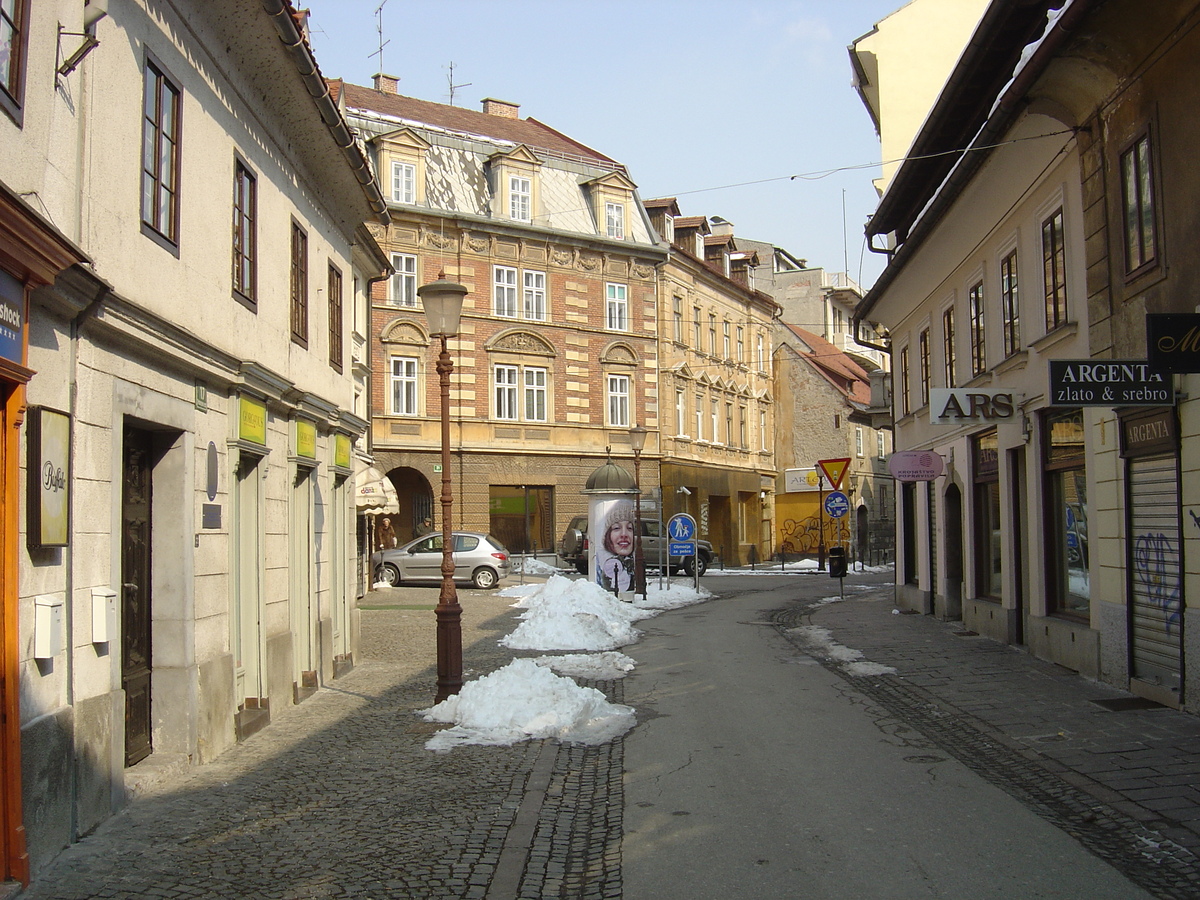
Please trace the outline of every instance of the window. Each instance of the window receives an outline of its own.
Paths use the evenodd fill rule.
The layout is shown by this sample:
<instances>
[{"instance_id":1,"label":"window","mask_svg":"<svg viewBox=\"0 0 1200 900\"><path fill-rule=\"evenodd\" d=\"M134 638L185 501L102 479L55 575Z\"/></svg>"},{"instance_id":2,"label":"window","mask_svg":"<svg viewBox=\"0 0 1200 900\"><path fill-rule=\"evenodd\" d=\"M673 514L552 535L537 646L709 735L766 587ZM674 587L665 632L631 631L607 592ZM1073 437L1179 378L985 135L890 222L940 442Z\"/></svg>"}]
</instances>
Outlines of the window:
<instances>
[{"instance_id":1,"label":"window","mask_svg":"<svg viewBox=\"0 0 1200 900\"><path fill-rule=\"evenodd\" d=\"M291 340L307 347L308 333L308 294L307 271L307 234L294 220L291 227L290 299Z\"/></svg>"},{"instance_id":2,"label":"window","mask_svg":"<svg viewBox=\"0 0 1200 900\"><path fill-rule=\"evenodd\" d=\"M410 163L392 161L392 200L399 203L412 204L416 203L416 167Z\"/></svg>"},{"instance_id":3,"label":"window","mask_svg":"<svg viewBox=\"0 0 1200 900\"><path fill-rule=\"evenodd\" d=\"M920 385L921 391L920 396L921 406L927 405L929 401L930 381L931 376L930 369L930 357L929 332L927 328L920 333L919 338L920 372Z\"/></svg>"},{"instance_id":4,"label":"window","mask_svg":"<svg viewBox=\"0 0 1200 900\"><path fill-rule=\"evenodd\" d=\"M608 425L615 427L628 427L629 423L630 379L627 375L607 375L607 382Z\"/></svg>"},{"instance_id":5,"label":"window","mask_svg":"<svg viewBox=\"0 0 1200 900\"><path fill-rule=\"evenodd\" d=\"M624 223L625 219L625 208L623 204L610 202L605 202L606 233L608 237L616 239L624 239L625 235Z\"/></svg>"},{"instance_id":6,"label":"window","mask_svg":"<svg viewBox=\"0 0 1200 900\"><path fill-rule=\"evenodd\" d=\"M719 404L717 399L714 398L710 400L710 415L711 437L711 441L714 445L719 443Z\"/></svg>"},{"instance_id":7,"label":"window","mask_svg":"<svg viewBox=\"0 0 1200 900\"><path fill-rule=\"evenodd\" d=\"M235 164L233 211L233 269L232 278L234 292L252 304L256 301L256 256L257 252L256 233L256 218L257 186L255 177L241 161L237 160Z\"/></svg>"},{"instance_id":8,"label":"window","mask_svg":"<svg viewBox=\"0 0 1200 900\"><path fill-rule=\"evenodd\" d=\"M877 444L877 457L880 459L886 459L886 439L884 431L881 430L876 432Z\"/></svg>"},{"instance_id":9,"label":"window","mask_svg":"<svg viewBox=\"0 0 1200 900\"><path fill-rule=\"evenodd\" d=\"M343 366L343 283L342 274L338 268L330 263L328 270L328 305L329 327L329 361L331 366L340 373Z\"/></svg>"},{"instance_id":10,"label":"window","mask_svg":"<svg viewBox=\"0 0 1200 900\"><path fill-rule=\"evenodd\" d=\"M408 357L394 357L390 360L391 366L390 376L391 382L391 415L414 416L419 415L417 383L418 359Z\"/></svg>"},{"instance_id":11,"label":"window","mask_svg":"<svg viewBox=\"0 0 1200 900\"><path fill-rule=\"evenodd\" d=\"M518 384L518 367L509 365L496 365L494 369L494 414L497 419L508 420L518 420L517 398Z\"/></svg>"},{"instance_id":12,"label":"window","mask_svg":"<svg viewBox=\"0 0 1200 900\"><path fill-rule=\"evenodd\" d=\"M984 318L984 296L983 283L979 282L970 288L968 296L969 302L971 354L972 375L980 375L986 370L986 352Z\"/></svg>"},{"instance_id":13,"label":"window","mask_svg":"<svg viewBox=\"0 0 1200 900\"><path fill-rule=\"evenodd\" d=\"M736 338L736 360L739 364L745 362L744 348L744 328L738 325L735 332Z\"/></svg>"},{"instance_id":14,"label":"window","mask_svg":"<svg viewBox=\"0 0 1200 900\"><path fill-rule=\"evenodd\" d=\"M523 271L524 301L524 317L529 320L543 321L546 317L546 280L545 273L534 271Z\"/></svg>"},{"instance_id":15,"label":"window","mask_svg":"<svg viewBox=\"0 0 1200 900\"><path fill-rule=\"evenodd\" d=\"M695 433L697 442L704 439L703 425L704 409L704 397L700 394L696 394L695 417Z\"/></svg>"},{"instance_id":16,"label":"window","mask_svg":"<svg viewBox=\"0 0 1200 900\"><path fill-rule=\"evenodd\" d=\"M414 308L417 304L417 259L416 255L393 253L391 259L394 273L390 280L391 301L394 305Z\"/></svg>"},{"instance_id":17,"label":"window","mask_svg":"<svg viewBox=\"0 0 1200 900\"><path fill-rule=\"evenodd\" d=\"M1063 214L1061 208L1042 223L1042 250L1045 302L1046 328L1047 332L1051 331L1065 323L1067 318L1066 303L1065 248L1063 225Z\"/></svg>"},{"instance_id":18,"label":"window","mask_svg":"<svg viewBox=\"0 0 1200 900\"><path fill-rule=\"evenodd\" d=\"M548 371L543 368L527 367L524 371L524 405L526 421L543 422L547 420L547 383Z\"/></svg>"},{"instance_id":19,"label":"window","mask_svg":"<svg viewBox=\"0 0 1200 900\"><path fill-rule=\"evenodd\" d=\"M686 436L686 399L684 390L676 390L675 395L675 406L676 432L677 436Z\"/></svg>"},{"instance_id":20,"label":"window","mask_svg":"<svg viewBox=\"0 0 1200 900\"><path fill-rule=\"evenodd\" d=\"M723 321L723 358L727 360L731 358L731 325L729 321Z\"/></svg>"},{"instance_id":21,"label":"window","mask_svg":"<svg viewBox=\"0 0 1200 900\"><path fill-rule=\"evenodd\" d=\"M673 338L676 343L682 344L683 340L683 319L682 298L677 296L673 298Z\"/></svg>"},{"instance_id":22,"label":"window","mask_svg":"<svg viewBox=\"0 0 1200 900\"><path fill-rule=\"evenodd\" d=\"M1004 352L1006 358L1016 353L1021 348L1017 255L1015 249L1003 259L1000 266L1001 280L1001 300L1004 336Z\"/></svg>"},{"instance_id":23,"label":"window","mask_svg":"<svg viewBox=\"0 0 1200 900\"><path fill-rule=\"evenodd\" d=\"M180 137L180 91L154 62L147 60L144 71L142 177L141 217L144 226L173 245L178 243L179 143Z\"/></svg>"},{"instance_id":24,"label":"window","mask_svg":"<svg viewBox=\"0 0 1200 900\"><path fill-rule=\"evenodd\" d=\"M760 335L757 338L757 349L758 371L763 372L767 371L765 363L766 357L764 336Z\"/></svg>"},{"instance_id":25,"label":"window","mask_svg":"<svg viewBox=\"0 0 1200 900\"><path fill-rule=\"evenodd\" d=\"M710 314L708 318L709 326L709 354L715 357L717 353L716 326L716 318L715 314Z\"/></svg>"},{"instance_id":26,"label":"window","mask_svg":"<svg viewBox=\"0 0 1200 900\"><path fill-rule=\"evenodd\" d=\"M973 438L975 528L976 596L1000 599L1002 592L1002 572L999 467L997 431L993 429Z\"/></svg>"},{"instance_id":27,"label":"window","mask_svg":"<svg viewBox=\"0 0 1200 900\"><path fill-rule=\"evenodd\" d=\"M510 203L510 219L527 222L531 221L532 193L530 179L522 176L510 176L509 181Z\"/></svg>"},{"instance_id":28,"label":"window","mask_svg":"<svg viewBox=\"0 0 1200 900\"><path fill-rule=\"evenodd\" d=\"M22 115L26 46L26 27L28 3L23 0L0 0L0 104L18 124L22 125Z\"/></svg>"},{"instance_id":29,"label":"window","mask_svg":"<svg viewBox=\"0 0 1200 900\"><path fill-rule=\"evenodd\" d=\"M855 448L856 456L860 458L865 457L864 435L862 426L856 426L855 431Z\"/></svg>"},{"instance_id":30,"label":"window","mask_svg":"<svg viewBox=\"0 0 1200 900\"><path fill-rule=\"evenodd\" d=\"M703 348L702 337L702 315L700 307L693 307L694 338L694 346L697 352L701 352Z\"/></svg>"},{"instance_id":31,"label":"window","mask_svg":"<svg viewBox=\"0 0 1200 900\"><path fill-rule=\"evenodd\" d=\"M954 322L954 310L951 306L943 312L943 333L945 373L945 387L950 388L956 387L956 368Z\"/></svg>"},{"instance_id":32,"label":"window","mask_svg":"<svg viewBox=\"0 0 1200 900\"><path fill-rule=\"evenodd\" d=\"M627 331L629 327L628 314L627 290L626 285L609 283L606 286L606 326L608 330L619 331Z\"/></svg>"},{"instance_id":33,"label":"window","mask_svg":"<svg viewBox=\"0 0 1200 900\"><path fill-rule=\"evenodd\" d=\"M760 410L759 415L760 445L760 450L764 452L769 451L768 442L767 415L766 410Z\"/></svg>"},{"instance_id":34,"label":"window","mask_svg":"<svg viewBox=\"0 0 1200 900\"><path fill-rule=\"evenodd\" d=\"M900 352L900 385L901 389L900 398L900 416L906 415L911 411L909 349L906 345Z\"/></svg>"},{"instance_id":35,"label":"window","mask_svg":"<svg viewBox=\"0 0 1200 900\"><path fill-rule=\"evenodd\" d=\"M1055 410L1043 419L1044 475L1046 486L1046 513L1045 556L1048 610L1052 613L1087 620L1090 613L1090 573L1087 559L1081 549L1086 546L1088 520L1085 442L1082 409Z\"/></svg>"},{"instance_id":36,"label":"window","mask_svg":"<svg viewBox=\"0 0 1200 900\"><path fill-rule=\"evenodd\" d=\"M725 445L732 446L734 442L733 423L733 404L729 402L725 402Z\"/></svg>"},{"instance_id":37,"label":"window","mask_svg":"<svg viewBox=\"0 0 1200 900\"><path fill-rule=\"evenodd\" d=\"M504 266L494 266L494 314L498 316L516 318L518 314L517 309L517 269Z\"/></svg>"},{"instance_id":38,"label":"window","mask_svg":"<svg viewBox=\"0 0 1200 900\"><path fill-rule=\"evenodd\" d=\"M739 405L738 412L739 446L743 449L748 449L747 426L747 411L745 406Z\"/></svg>"},{"instance_id":39,"label":"window","mask_svg":"<svg viewBox=\"0 0 1200 900\"><path fill-rule=\"evenodd\" d=\"M1156 226L1149 135L1144 134L1120 157L1126 272L1132 272L1154 261L1156 256Z\"/></svg>"}]
</instances>

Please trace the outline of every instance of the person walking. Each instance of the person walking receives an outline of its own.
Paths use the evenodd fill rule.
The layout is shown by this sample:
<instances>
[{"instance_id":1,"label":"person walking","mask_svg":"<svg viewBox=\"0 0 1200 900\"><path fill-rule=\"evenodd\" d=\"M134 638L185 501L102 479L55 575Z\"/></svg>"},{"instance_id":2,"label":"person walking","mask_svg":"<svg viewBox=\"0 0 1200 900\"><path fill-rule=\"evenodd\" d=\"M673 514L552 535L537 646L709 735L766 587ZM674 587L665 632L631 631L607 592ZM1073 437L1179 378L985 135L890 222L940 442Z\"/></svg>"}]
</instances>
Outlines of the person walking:
<instances>
[{"instance_id":1,"label":"person walking","mask_svg":"<svg viewBox=\"0 0 1200 900\"><path fill-rule=\"evenodd\" d=\"M397 546L397 538L393 526L389 517L385 516L381 518L377 535L378 545L381 550L391 549Z\"/></svg>"}]
</instances>

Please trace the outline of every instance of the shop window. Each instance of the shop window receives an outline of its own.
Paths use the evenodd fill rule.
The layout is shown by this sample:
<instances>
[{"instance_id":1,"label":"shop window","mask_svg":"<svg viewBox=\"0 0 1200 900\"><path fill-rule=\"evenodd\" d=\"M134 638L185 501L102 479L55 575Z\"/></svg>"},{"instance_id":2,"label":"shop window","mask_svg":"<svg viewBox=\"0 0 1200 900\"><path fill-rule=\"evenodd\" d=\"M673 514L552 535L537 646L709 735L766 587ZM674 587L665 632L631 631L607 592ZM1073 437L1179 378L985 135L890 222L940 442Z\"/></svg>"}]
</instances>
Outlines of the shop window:
<instances>
[{"instance_id":1,"label":"shop window","mask_svg":"<svg viewBox=\"0 0 1200 900\"><path fill-rule=\"evenodd\" d=\"M1045 417L1042 422L1043 432L1045 487L1045 567L1047 587L1047 612L1086 620L1090 613L1090 587L1088 541L1088 511L1084 430L1082 409L1055 412Z\"/></svg>"},{"instance_id":2,"label":"shop window","mask_svg":"<svg viewBox=\"0 0 1200 900\"><path fill-rule=\"evenodd\" d=\"M1000 495L997 433L994 429L976 437L973 442L975 549L976 596L1000 599L1002 591L1001 525L1000 520Z\"/></svg>"}]
</instances>

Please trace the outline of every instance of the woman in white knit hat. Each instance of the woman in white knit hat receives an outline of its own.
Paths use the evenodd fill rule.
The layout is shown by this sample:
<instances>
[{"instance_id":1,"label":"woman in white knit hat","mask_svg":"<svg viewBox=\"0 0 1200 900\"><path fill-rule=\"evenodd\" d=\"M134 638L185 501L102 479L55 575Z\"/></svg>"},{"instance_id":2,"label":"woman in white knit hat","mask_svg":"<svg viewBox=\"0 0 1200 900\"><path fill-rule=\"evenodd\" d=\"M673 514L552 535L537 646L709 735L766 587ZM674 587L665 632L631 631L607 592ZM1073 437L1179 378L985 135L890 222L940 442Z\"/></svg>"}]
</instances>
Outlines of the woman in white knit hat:
<instances>
[{"instance_id":1,"label":"woman in white knit hat","mask_svg":"<svg viewBox=\"0 0 1200 900\"><path fill-rule=\"evenodd\" d=\"M615 503L605 516L603 537L601 546L597 551L597 581L604 589L618 594L634 590L635 576L635 563L634 559L636 526L634 505L628 501L623 500Z\"/></svg>"}]
</instances>

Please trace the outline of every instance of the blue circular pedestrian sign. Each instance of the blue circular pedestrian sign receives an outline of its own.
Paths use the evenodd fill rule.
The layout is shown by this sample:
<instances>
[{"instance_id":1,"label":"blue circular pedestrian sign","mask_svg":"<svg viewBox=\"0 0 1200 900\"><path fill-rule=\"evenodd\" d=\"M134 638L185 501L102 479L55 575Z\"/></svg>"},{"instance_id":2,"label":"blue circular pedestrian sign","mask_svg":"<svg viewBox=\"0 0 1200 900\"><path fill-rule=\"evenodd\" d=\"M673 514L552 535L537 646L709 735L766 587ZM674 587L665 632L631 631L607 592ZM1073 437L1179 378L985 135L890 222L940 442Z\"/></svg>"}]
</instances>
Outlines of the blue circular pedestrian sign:
<instances>
[{"instance_id":1,"label":"blue circular pedestrian sign","mask_svg":"<svg viewBox=\"0 0 1200 900\"><path fill-rule=\"evenodd\" d=\"M694 519L686 513L673 515L668 524L668 535L672 541L690 541L694 538L696 531L696 524Z\"/></svg>"},{"instance_id":2,"label":"blue circular pedestrian sign","mask_svg":"<svg viewBox=\"0 0 1200 900\"><path fill-rule=\"evenodd\" d=\"M846 516L849 511L849 500L845 493L839 491L835 491L826 495L824 502L824 507L827 514L833 518L841 518Z\"/></svg>"}]
</instances>

